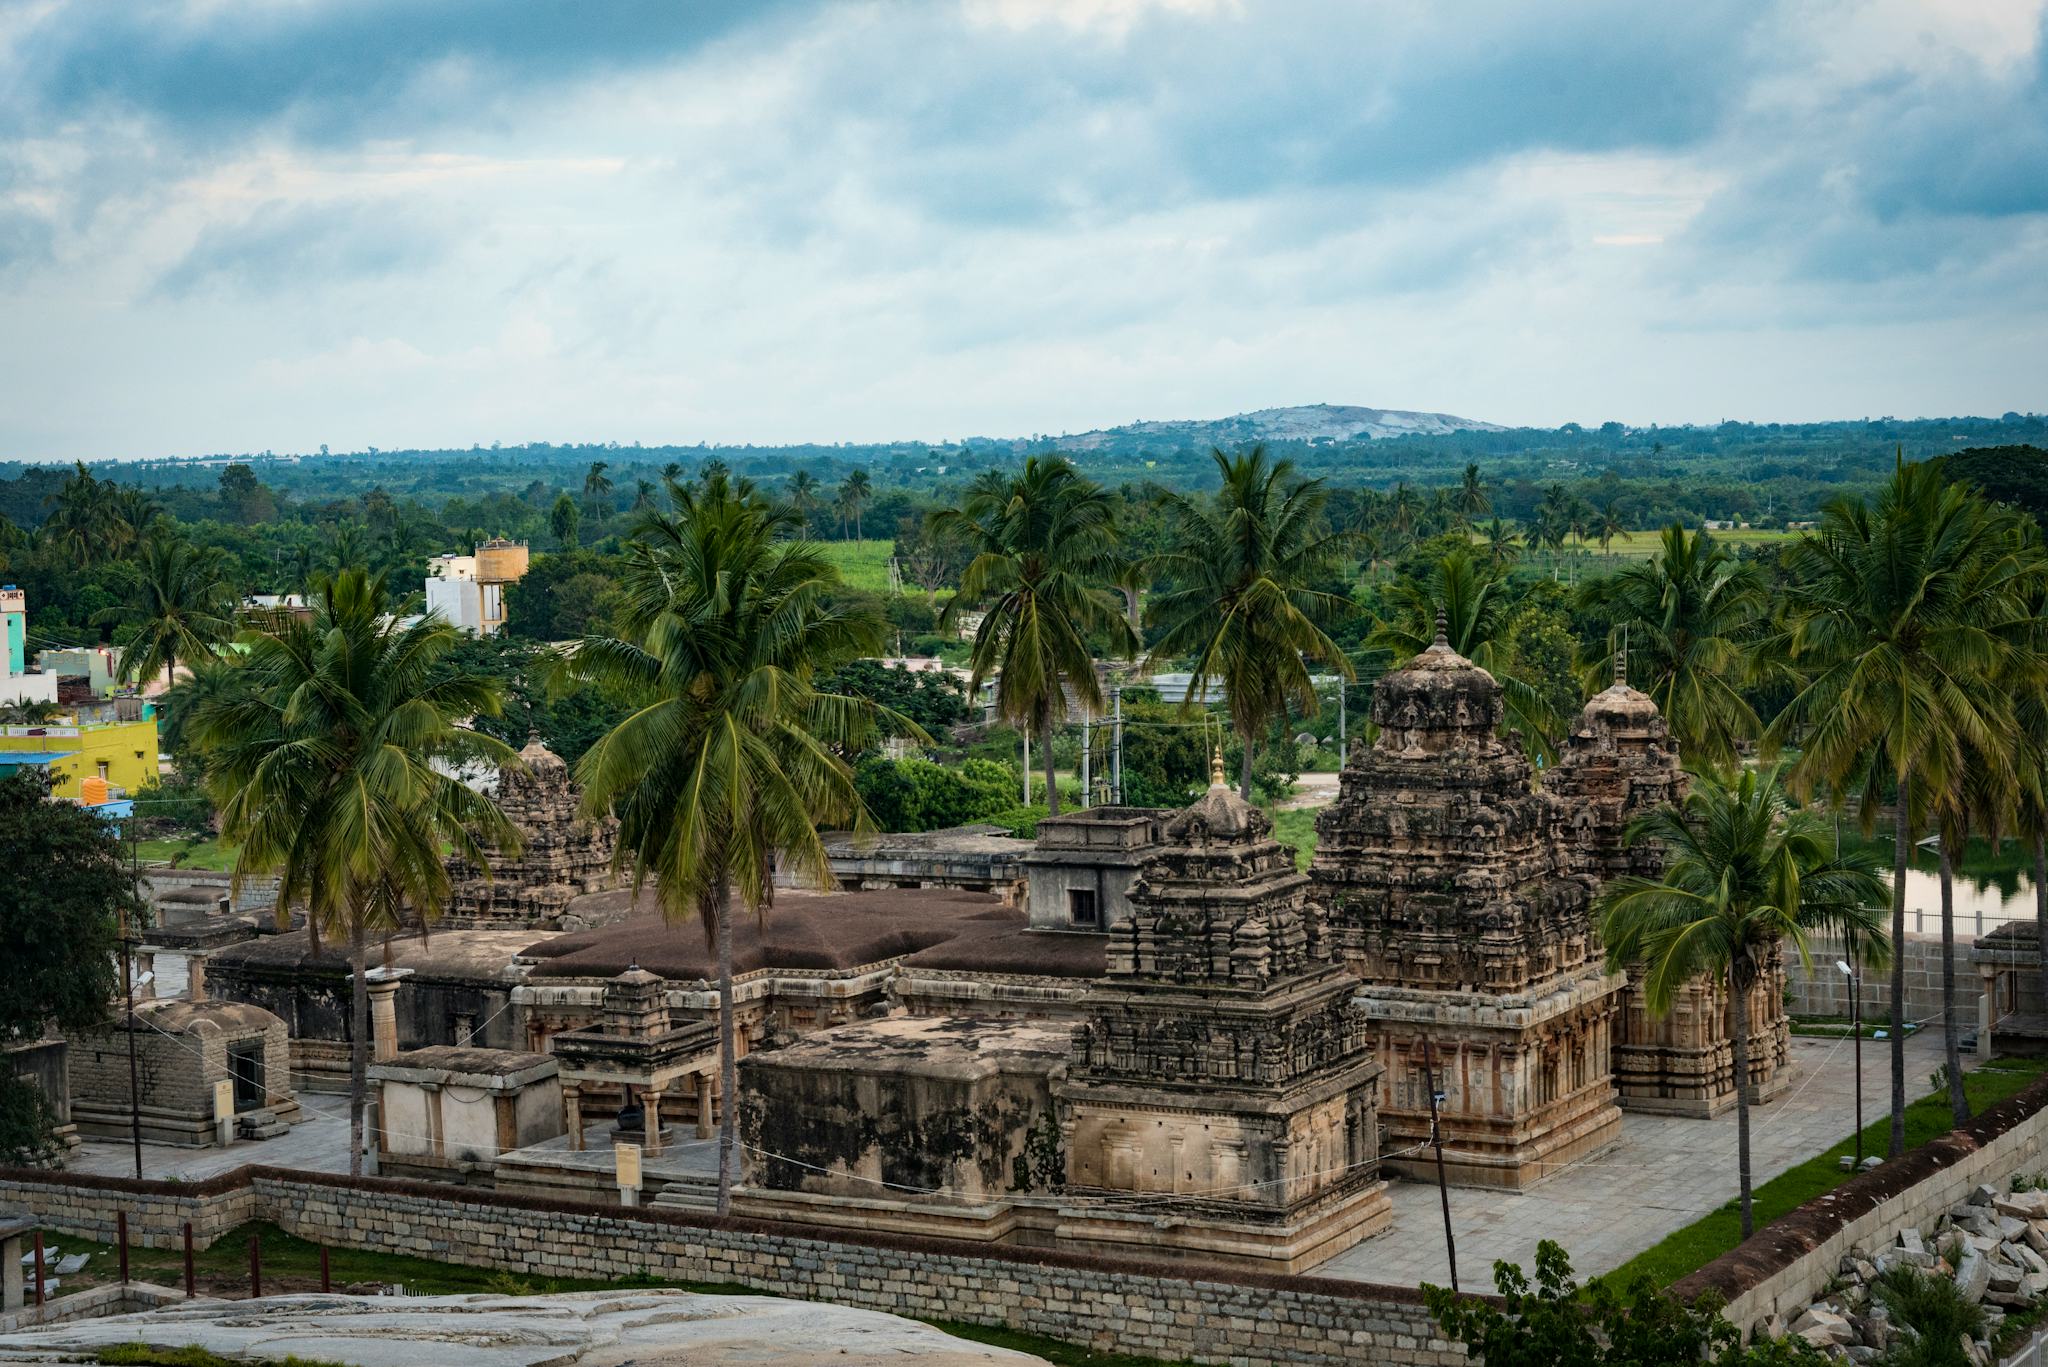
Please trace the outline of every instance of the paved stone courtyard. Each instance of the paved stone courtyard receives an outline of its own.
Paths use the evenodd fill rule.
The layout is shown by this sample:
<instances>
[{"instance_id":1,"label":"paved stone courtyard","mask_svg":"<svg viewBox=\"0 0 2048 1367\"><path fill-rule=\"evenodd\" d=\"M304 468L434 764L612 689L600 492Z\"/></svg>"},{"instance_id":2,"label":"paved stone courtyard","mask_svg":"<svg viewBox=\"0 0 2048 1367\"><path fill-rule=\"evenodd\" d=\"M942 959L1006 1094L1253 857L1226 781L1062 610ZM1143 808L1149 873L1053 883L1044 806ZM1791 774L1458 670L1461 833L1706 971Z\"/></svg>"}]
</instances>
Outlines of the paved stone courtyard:
<instances>
[{"instance_id":1,"label":"paved stone courtyard","mask_svg":"<svg viewBox=\"0 0 2048 1367\"><path fill-rule=\"evenodd\" d=\"M1607 1272L1677 1230L1736 1198L1736 1120L1732 1109L1712 1120L1626 1114L1620 1143L1519 1194L1453 1187L1449 1197L1462 1286L1491 1290L1491 1264L1502 1259L1531 1267L1538 1242L1546 1237L1564 1245L1581 1277ZM1757 1186L1854 1133L1853 1041L1794 1037L1791 1048L1795 1072L1791 1088L1781 1099L1752 1110L1752 1169ZM1447 1283L1439 1192L1432 1184L1396 1183L1392 1189L1396 1220L1390 1233L1355 1246L1314 1270L1318 1273L1389 1284ZM1865 1123L1884 1118L1889 1094L1889 1043L1866 1040L1863 1049ZM1940 1036L1929 1031L1907 1040L1908 1095L1923 1095L1943 1053Z\"/></svg>"}]
</instances>

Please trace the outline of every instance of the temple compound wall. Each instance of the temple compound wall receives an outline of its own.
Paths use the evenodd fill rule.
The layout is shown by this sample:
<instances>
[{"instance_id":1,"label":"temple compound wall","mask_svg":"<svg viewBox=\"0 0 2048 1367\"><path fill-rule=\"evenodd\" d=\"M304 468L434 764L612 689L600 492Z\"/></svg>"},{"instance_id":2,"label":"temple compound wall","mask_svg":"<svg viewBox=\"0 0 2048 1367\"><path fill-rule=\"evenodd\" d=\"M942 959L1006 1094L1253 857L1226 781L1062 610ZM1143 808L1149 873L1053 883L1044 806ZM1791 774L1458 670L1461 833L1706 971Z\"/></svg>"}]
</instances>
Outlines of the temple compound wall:
<instances>
[{"instance_id":1,"label":"temple compound wall","mask_svg":"<svg viewBox=\"0 0 2048 1367\"><path fill-rule=\"evenodd\" d=\"M1624 977L1606 971L1589 913L1595 884L1556 837L1552 805L1534 790L1530 762L1497 732L1505 710L1498 681L1453 651L1440 631L1435 644L1376 685L1372 714L1380 733L1372 746L1355 745L1343 772L1338 801L1319 818L1312 896L1326 908L1338 952L1363 984L1358 996L1385 1071L1380 1097L1392 1172L1432 1178L1430 1091L1439 1093L1446 1169L1460 1183L1519 1188L1614 1141L1620 1126L1612 1058Z\"/></svg>"}]
</instances>

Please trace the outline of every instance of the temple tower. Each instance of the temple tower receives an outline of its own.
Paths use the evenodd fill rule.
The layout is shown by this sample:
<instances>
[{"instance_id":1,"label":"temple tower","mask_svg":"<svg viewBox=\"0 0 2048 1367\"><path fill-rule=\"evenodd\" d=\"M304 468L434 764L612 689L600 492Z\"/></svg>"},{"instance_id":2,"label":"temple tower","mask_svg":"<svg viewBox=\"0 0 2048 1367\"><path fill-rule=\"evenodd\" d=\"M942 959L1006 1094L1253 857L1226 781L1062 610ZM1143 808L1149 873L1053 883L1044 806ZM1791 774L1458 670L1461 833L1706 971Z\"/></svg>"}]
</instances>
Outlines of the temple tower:
<instances>
[{"instance_id":1,"label":"temple tower","mask_svg":"<svg viewBox=\"0 0 2048 1367\"><path fill-rule=\"evenodd\" d=\"M1430 1136L1430 1080L1440 1094L1445 1160L1453 1181L1518 1189L1614 1141L1620 1124L1611 1066L1612 1035L1624 978L1605 971L1589 914L1593 885L1558 838L1550 803L1533 790L1533 769L1519 748L1496 732L1505 712L1499 682L1450 648L1440 618L1433 646L1377 683L1371 710L1378 740L1354 746L1341 777L1339 799L1319 817L1311 899L1326 910L1338 953L1361 982L1357 1003L1373 1025L1376 1058L1385 1066L1380 1102L1395 1172L1434 1178L1432 1156L1420 1148Z\"/></svg>"},{"instance_id":2,"label":"temple tower","mask_svg":"<svg viewBox=\"0 0 2048 1367\"><path fill-rule=\"evenodd\" d=\"M1377 1080L1366 1023L1349 1002L1355 986L1333 955L1329 933L1288 848L1271 838L1271 820L1230 791L1219 767L1208 794L1165 824L1163 844L1144 865L1131 891L1132 917L1110 928L1106 977L1086 997L1067 1079L1056 1087L1070 1199L1060 1213L1063 1238L1100 1245L1135 1245L1192 1256L1250 1258L1285 1271L1305 1268L1388 1226L1392 1210L1378 1171Z\"/></svg>"},{"instance_id":3,"label":"temple tower","mask_svg":"<svg viewBox=\"0 0 2048 1367\"><path fill-rule=\"evenodd\" d=\"M1553 799L1553 818L1579 869L1598 884L1623 875L1661 877L1665 853L1654 841L1627 842L1628 824L1659 806L1681 803L1689 785L1675 744L1653 698L1626 683L1626 653L1617 651L1613 684L1587 702L1575 722L1557 766L1544 776L1543 791ZM1624 996L1613 1054L1616 1085L1623 1108L1659 1114L1712 1116L1734 1105L1734 1073L1728 995L1725 984L1701 977L1688 984L1663 1019L1650 1014L1632 975ZM1749 994L1752 1101L1770 1101L1787 1087L1791 1073L1789 1019L1784 1005L1785 979L1782 955L1772 955Z\"/></svg>"},{"instance_id":4,"label":"temple tower","mask_svg":"<svg viewBox=\"0 0 2048 1367\"><path fill-rule=\"evenodd\" d=\"M487 927L504 926L564 930L585 928L569 909L574 898L611 887L616 820L608 816L594 821L581 815L581 794L565 761L546 748L535 733L513 762L500 769L497 797L500 808L523 835L523 848L515 855L487 842L491 876L457 857L449 860L452 888L444 925Z\"/></svg>"}]
</instances>

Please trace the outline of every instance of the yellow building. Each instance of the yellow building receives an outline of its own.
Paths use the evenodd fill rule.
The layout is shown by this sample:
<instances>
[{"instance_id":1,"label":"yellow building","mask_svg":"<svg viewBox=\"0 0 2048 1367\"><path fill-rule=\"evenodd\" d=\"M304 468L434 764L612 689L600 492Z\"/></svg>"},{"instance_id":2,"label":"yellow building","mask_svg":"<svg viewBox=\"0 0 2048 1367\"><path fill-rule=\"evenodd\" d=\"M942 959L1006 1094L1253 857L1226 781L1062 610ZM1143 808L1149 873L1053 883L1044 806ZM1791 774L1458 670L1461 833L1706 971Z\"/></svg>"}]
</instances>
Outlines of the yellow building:
<instances>
[{"instance_id":1,"label":"yellow building","mask_svg":"<svg viewBox=\"0 0 2048 1367\"><path fill-rule=\"evenodd\" d=\"M77 801L86 797L86 779L99 778L114 791L104 793L94 786L99 801L123 795L131 797L160 774L160 758L157 725L153 717L136 721L86 725L11 726L0 729L0 774L26 766L46 768L51 778L53 796Z\"/></svg>"}]
</instances>

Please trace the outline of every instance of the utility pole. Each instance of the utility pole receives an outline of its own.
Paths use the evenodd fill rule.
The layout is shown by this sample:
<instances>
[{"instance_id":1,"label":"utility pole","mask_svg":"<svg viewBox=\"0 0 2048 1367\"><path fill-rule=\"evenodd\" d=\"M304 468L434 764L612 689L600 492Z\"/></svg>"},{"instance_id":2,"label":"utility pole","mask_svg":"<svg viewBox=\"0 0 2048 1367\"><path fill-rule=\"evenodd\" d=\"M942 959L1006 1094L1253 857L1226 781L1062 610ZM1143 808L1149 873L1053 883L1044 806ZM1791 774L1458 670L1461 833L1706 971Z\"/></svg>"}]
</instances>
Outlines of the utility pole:
<instances>
[{"instance_id":1,"label":"utility pole","mask_svg":"<svg viewBox=\"0 0 2048 1367\"><path fill-rule=\"evenodd\" d=\"M1121 707L1121 684L1112 686L1112 697L1114 717L1112 769L1113 804L1121 806L1124 802L1124 795L1122 769L1123 763L1123 727Z\"/></svg>"},{"instance_id":2,"label":"utility pole","mask_svg":"<svg viewBox=\"0 0 2048 1367\"><path fill-rule=\"evenodd\" d=\"M1860 1171L1863 1159L1863 1118L1861 1048L1861 1030L1858 970L1849 959L1841 959L1837 966L1847 978L1854 1040L1853 1051L1853 1065L1855 1076L1855 1103L1856 1115L1855 1152L1852 1171ZM1857 953L1854 936L1845 936L1845 949L1852 957Z\"/></svg>"},{"instance_id":3,"label":"utility pole","mask_svg":"<svg viewBox=\"0 0 2048 1367\"><path fill-rule=\"evenodd\" d=\"M1022 743L1022 805L1028 807L1031 802L1031 773L1030 740L1028 727L1021 729Z\"/></svg>"},{"instance_id":4,"label":"utility pole","mask_svg":"<svg viewBox=\"0 0 2048 1367\"><path fill-rule=\"evenodd\" d=\"M1436 1088L1434 1072L1434 1039L1425 1039L1425 1082L1430 1094L1430 1139L1434 1149L1442 1210L1451 1288L1455 1294L1459 1289L1456 1258L1440 1124L1440 1107L1445 1095Z\"/></svg>"},{"instance_id":5,"label":"utility pole","mask_svg":"<svg viewBox=\"0 0 2048 1367\"><path fill-rule=\"evenodd\" d=\"M1093 732L1095 724L1091 716L1084 714L1081 723L1080 787L1080 806L1085 810L1090 807L1092 771L1091 761Z\"/></svg>"},{"instance_id":6,"label":"utility pole","mask_svg":"<svg viewBox=\"0 0 2048 1367\"><path fill-rule=\"evenodd\" d=\"M1341 769L1347 757L1346 681L1340 672L1337 681L1339 760Z\"/></svg>"},{"instance_id":7,"label":"utility pole","mask_svg":"<svg viewBox=\"0 0 2048 1367\"><path fill-rule=\"evenodd\" d=\"M138 1023L135 1014L132 947L134 942L130 935L129 914L125 906L120 911L119 928L126 1013L125 1027L131 1095L131 1130L135 1178L143 1179L143 1164L139 1109L139 1073L135 1040Z\"/></svg>"}]
</instances>

